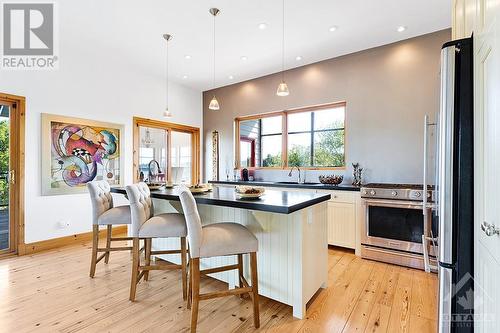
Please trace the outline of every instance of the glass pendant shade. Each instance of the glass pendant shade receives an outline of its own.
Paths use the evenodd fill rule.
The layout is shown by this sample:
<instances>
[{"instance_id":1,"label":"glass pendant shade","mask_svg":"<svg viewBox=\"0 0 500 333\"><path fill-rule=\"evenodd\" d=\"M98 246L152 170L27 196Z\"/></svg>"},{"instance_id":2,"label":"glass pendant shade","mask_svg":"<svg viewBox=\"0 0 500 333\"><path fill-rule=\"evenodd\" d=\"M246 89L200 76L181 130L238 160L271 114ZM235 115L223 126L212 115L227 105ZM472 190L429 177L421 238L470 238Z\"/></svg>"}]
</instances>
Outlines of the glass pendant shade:
<instances>
[{"instance_id":1,"label":"glass pendant shade","mask_svg":"<svg viewBox=\"0 0 500 333\"><path fill-rule=\"evenodd\" d=\"M163 117L167 118L171 118L172 117L172 113L170 112L168 108L167 107L163 113Z\"/></svg>"},{"instance_id":2,"label":"glass pendant shade","mask_svg":"<svg viewBox=\"0 0 500 333\"><path fill-rule=\"evenodd\" d=\"M289 94L289 90L287 85L283 80L279 85L276 94L279 96L288 96Z\"/></svg>"},{"instance_id":3,"label":"glass pendant shade","mask_svg":"<svg viewBox=\"0 0 500 333\"><path fill-rule=\"evenodd\" d=\"M215 96L215 94L210 102L209 107L210 110L219 110L220 108L219 103Z\"/></svg>"}]
</instances>

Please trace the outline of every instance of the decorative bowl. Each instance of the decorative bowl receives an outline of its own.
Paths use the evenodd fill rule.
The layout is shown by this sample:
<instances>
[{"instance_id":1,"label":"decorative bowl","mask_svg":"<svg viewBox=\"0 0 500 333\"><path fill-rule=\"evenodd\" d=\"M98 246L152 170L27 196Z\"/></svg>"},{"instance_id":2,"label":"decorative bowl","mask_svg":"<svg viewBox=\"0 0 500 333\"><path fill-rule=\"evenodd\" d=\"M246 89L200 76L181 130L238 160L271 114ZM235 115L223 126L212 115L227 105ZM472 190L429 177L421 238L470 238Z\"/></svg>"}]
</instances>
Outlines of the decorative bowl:
<instances>
[{"instance_id":1,"label":"decorative bowl","mask_svg":"<svg viewBox=\"0 0 500 333\"><path fill-rule=\"evenodd\" d=\"M162 183L147 183L149 189L151 190L155 190L159 189L166 184Z\"/></svg>"},{"instance_id":2,"label":"decorative bowl","mask_svg":"<svg viewBox=\"0 0 500 333\"><path fill-rule=\"evenodd\" d=\"M190 191L193 193L203 193L208 192L212 190L212 187L207 186L207 184L196 184L198 185L193 185L189 187Z\"/></svg>"},{"instance_id":3,"label":"decorative bowl","mask_svg":"<svg viewBox=\"0 0 500 333\"><path fill-rule=\"evenodd\" d=\"M236 186L235 189L236 194L238 198L245 199L255 199L259 198L263 195L265 191L265 187L244 186Z\"/></svg>"},{"instance_id":4,"label":"decorative bowl","mask_svg":"<svg viewBox=\"0 0 500 333\"><path fill-rule=\"evenodd\" d=\"M319 178L320 183L328 185L334 185L336 186L342 183L343 179L343 176L341 175L320 175Z\"/></svg>"}]
</instances>

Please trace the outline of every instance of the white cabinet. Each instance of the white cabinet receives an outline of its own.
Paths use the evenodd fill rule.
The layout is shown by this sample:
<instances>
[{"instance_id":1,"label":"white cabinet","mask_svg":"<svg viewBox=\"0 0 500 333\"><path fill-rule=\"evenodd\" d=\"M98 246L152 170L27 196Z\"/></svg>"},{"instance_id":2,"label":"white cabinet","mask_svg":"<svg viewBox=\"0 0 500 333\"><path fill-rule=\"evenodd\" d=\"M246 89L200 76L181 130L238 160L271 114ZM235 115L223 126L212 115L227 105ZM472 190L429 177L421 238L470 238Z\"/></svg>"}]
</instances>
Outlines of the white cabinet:
<instances>
[{"instance_id":1,"label":"white cabinet","mask_svg":"<svg viewBox=\"0 0 500 333\"><path fill-rule=\"evenodd\" d=\"M332 245L350 248L354 249L356 246L356 211L354 203L345 203L330 201L328 203L328 243Z\"/></svg>"},{"instance_id":2,"label":"white cabinet","mask_svg":"<svg viewBox=\"0 0 500 333\"><path fill-rule=\"evenodd\" d=\"M343 191L324 191L318 190L318 193L328 193L332 196L328 203L328 243L331 245L355 249L357 248L358 224L359 226L358 218L361 210L359 209L360 200L358 200L360 196L359 192Z\"/></svg>"}]
</instances>

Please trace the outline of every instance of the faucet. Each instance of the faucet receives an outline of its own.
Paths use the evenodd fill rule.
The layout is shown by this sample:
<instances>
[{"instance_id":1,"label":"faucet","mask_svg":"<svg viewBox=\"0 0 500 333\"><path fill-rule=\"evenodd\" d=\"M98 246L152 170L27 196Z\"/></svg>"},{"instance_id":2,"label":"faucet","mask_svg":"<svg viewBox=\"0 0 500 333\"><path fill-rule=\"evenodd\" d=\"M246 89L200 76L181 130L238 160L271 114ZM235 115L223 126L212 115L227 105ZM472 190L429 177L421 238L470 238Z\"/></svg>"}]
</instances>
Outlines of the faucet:
<instances>
[{"instance_id":1,"label":"faucet","mask_svg":"<svg viewBox=\"0 0 500 333\"><path fill-rule=\"evenodd\" d=\"M295 167L297 169L298 173L298 182L300 185L301 181L301 177L300 168L297 166L293 166L290 170L289 175L288 173L288 177L292 177L292 173Z\"/></svg>"},{"instance_id":2,"label":"faucet","mask_svg":"<svg viewBox=\"0 0 500 333\"><path fill-rule=\"evenodd\" d=\"M148 181L150 183L152 183L153 172L152 167L153 164L156 164L157 168L158 175L157 173L154 178L157 178L159 173L161 173L161 171L160 167L159 162L153 159L153 160L150 161L148 165L148 170L149 174Z\"/></svg>"}]
</instances>

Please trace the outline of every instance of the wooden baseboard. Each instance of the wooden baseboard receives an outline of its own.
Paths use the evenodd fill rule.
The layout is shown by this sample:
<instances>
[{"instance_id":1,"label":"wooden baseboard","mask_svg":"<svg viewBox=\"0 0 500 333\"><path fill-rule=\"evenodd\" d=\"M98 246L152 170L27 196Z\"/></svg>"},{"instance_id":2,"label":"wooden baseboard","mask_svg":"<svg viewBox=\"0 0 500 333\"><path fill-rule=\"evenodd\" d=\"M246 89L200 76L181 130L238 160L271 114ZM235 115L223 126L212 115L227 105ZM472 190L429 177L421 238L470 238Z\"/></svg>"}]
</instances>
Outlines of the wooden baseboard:
<instances>
[{"instance_id":1,"label":"wooden baseboard","mask_svg":"<svg viewBox=\"0 0 500 333\"><path fill-rule=\"evenodd\" d=\"M18 248L18 255L27 255L64 246L75 244L81 244L90 241L92 238L92 232L85 232L87 233L82 233L63 237L46 240L32 243L24 244ZM127 225L113 227L112 235L114 236L126 234L127 232ZM102 238L106 236L106 233L103 229L103 232L100 232L100 237Z\"/></svg>"}]
</instances>

